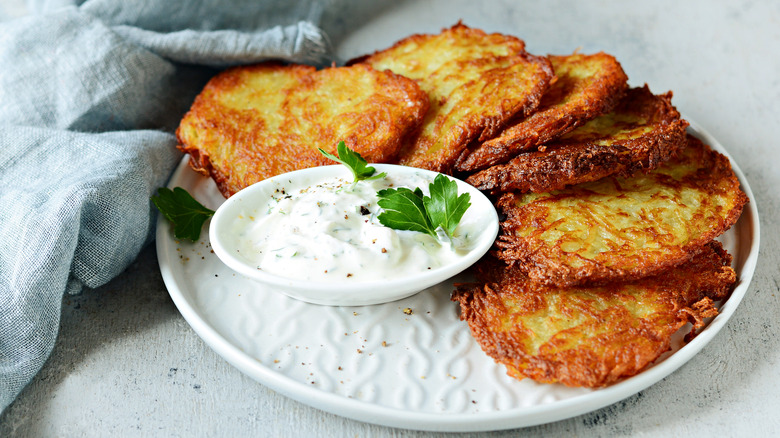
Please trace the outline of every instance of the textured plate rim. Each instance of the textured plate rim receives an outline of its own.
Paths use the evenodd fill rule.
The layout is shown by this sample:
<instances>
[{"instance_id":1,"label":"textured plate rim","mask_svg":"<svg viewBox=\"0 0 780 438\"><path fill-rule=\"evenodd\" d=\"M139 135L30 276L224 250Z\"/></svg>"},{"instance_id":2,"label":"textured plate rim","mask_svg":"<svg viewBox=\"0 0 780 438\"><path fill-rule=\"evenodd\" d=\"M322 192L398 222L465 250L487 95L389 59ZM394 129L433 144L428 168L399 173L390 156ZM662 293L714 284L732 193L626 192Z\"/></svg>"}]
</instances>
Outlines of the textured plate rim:
<instances>
[{"instance_id":1,"label":"textured plate rim","mask_svg":"<svg viewBox=\"0 0 780 438\"><path fill-rule=\"evenodd\" d=\"M738 284L728 299L721 307L719 313L698 336L657 365L619 383L582 395L537 406L478 413L472 415L423 413L379 406L319 390L299 381L277 373L242 351L219 334L201 315L177 282L167 256L175 256L169 225L162 217L157 217L156 246L161 274L169 294L179 311L191 327L206 344L233 366L260 383L292 399L327 412L364 422L403 429L464 432L500 430L532 426L566 419L602 408L635 394L668 376L692 358L712 340L733 315L749 288L757 263L760 240L760 225L755 198L743 173L722 145L696 123L686 118L690 123L689 132L729 158L734 172L750 201L743 210L740 221L748 221L750 250L742 265L737 267L739 273ZM177 186L188 171L188 157L185 155L170 178L169 187Z\"/></svg>"}]
</instances>

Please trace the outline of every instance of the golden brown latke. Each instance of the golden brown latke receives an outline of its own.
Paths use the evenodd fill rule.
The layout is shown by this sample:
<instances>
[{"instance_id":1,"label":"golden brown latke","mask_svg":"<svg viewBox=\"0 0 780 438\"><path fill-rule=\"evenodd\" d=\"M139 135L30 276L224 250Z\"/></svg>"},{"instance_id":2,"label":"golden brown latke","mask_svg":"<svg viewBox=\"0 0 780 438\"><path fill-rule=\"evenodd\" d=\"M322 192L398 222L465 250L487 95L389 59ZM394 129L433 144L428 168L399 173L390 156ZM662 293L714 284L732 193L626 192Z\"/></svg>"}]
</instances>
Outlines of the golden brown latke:
<instances>
[{"instance_id":1,"label":"golden brown latke","mask_svg":"<svg viewBox=\"0 0 780 438\"><path fill-rule=\"evenodd\" d=\"M552 84L542 97L539 107L533 114L512 124L496 137L480 144L460 157L456 165L457 171L472 172L505 162L517 154L553 140L594 118L612 110L621 98L627 86L627 77L619 63L613 56L603 53L597 53L592 55L576 54L565 56L549 56L557 79Z\"/></svg>"},{"instance_id":2,"label":"golden brown latke","mask_svg":"<svg viewBox=\"0 0 780 438\"><path fill-rule=\"evenodd\" d=\"M458 24L435 35L413 35L398 42L391 47L354 61L368 64L379 70L389 70L415 80L430 97L430 109L418 134L403 146L400 157L401 164L449 173L458 157L472 140L484 141L496 135L508 120L517 115L527 115L535 109L554 74L548 58L533 56L525 52L523 41L515 37L495 33L490 34Z\"/></svg>"},{"instance_id":3,"label":"golden brown latke","mask_svg":"<svg viewBox=\"0 0 780 438\"><path fill-rule=\"evenodd\" d=\"M506 193L498 202L499 209L506 215L497 244L500 258L513 264L535 281L560 286L620 279L635 279L655 274L687 260L707 243L724 232L736 222L747 200L731 167L728 158L712 150L698 139L689 136L688 146L676 157L650 173L641 173L629 178L611 177L544 194Z\"/></svg>"},{"instance_id":4,"label":"golden brown latke","mask_svg":"<svg viewBox=\"0 0 780 438\"><path fill-rule=\"evenodd\" d=\"M310 66L265 63L257 65L231 68L211 79L183 119L177 131L181 151L191 154L191 166L202 173L210 174L226 197L255 182L289 171L331 163L318 152L317 147L334 153L338 142L343 141L370 162L387 162L396 160L403 138L418 128L428 108L428 97L414 81L389 72L379 72L366 65L317 70Z\"/></svg>"},{"instance_id":5,"label":"golden brown latke","mask_svg":"<svg viewBox=\"0 0 780 438\"><path fill-rule=\"evenodd\" d=\"M617 282L604 285L558 288L531 283L520 271L507 269L501 262L491 257L485 258L476 265L480 284L459 285L452 299L460 303L462 320L467 322L473 335L483 350L496 361L506 366L509 375L520 379L528 377L542 383L558 382L570 386L600 387L636 374L669 349L672 335L689 322L693 323L692 333L704 325L704 319L718 314L712 301L725 298L736 281L736 274L730 266L730 256L714 241L692 260L655 276L631 282Z\"/></svg>"},{"instance_id":6,"label":"golden brown latke","mask_svg":"<svg viewBox=\"0 0 780 438\"><path fill-rule=\"evenodd\" d=\"M610 175L630 175L639 170L647 171L656 168L685 144L685 129L688 123L680 118L680 114L671 104L671 93L655 96L646 87L629 89L612 112L594 119L549 144L540 145L537 151L530 151L521 153L508 162L490 167L468 177L466 181L478 188L493 193L513 191L528 192L544 192L560 189L568 185L597 180Z\"/></svg>"}]
</instances>

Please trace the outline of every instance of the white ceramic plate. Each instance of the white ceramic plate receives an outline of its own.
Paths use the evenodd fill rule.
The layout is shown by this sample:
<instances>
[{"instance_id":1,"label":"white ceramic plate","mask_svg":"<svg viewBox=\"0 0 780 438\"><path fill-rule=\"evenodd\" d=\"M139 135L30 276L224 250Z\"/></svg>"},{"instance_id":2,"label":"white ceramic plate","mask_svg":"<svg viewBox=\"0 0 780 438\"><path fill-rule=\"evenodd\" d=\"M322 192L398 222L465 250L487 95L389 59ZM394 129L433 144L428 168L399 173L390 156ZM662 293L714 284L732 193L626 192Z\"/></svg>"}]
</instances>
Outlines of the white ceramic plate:
<instances>
[{"instance_id":1,"label":"white ceramic plate","mask_svg":"<svg viewBox=\"0 0 780 438\"><path fill-rule=\"evenodd\" d=\"M559 420L592 411L632 395L671 374L711 341L732 315L748 289L756 264L759 245L759 221L754 197L742 172L731 162L750 201L737 224L719 239L733 256L739 282L728 300L723 303L718 314L692 342L682 345L682 332L675 337L672 350L638 375L602 389L569 388L559 384L539 384L527 379L518 381L506 376L504 367L493 363L472 339L467 324L458 320L458 306L449 300L453 282L445 282L406 299L381 305L357 307L329 307L301 302L262 287L230 270L211 252L206 228L198 243L176 242L165 219L158 222L157 251L163 279L176 306L197 334L222 357L250 377L280 393L317 408L360 421L408 429L448 431L486 431L528 426ZM190 170L184 158L168 185L182 187L213 210L224 201L212 181ZM690 131L722 153L726 152L715 139L694 125Z\"/></svg>"}]
</instances>

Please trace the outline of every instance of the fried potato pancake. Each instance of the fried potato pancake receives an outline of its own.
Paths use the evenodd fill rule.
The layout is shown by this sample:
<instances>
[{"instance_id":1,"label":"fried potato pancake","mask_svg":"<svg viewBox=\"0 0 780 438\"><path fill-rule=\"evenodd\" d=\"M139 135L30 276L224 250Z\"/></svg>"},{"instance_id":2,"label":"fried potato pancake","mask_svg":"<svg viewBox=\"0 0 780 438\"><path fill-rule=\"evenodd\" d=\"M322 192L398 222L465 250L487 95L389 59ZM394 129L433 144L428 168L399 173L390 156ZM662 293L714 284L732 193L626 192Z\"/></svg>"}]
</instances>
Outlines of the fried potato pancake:
<instances>
[{"instance_id":1,"label":"fried potato pancake","mask_svg":"<svg viewBox=\"0 0 780 438\"><path fill-rule=\"evenodd\" d=\"M604 285L557 288L533 283L518 270L506 268L504 264L491 257L484 258L476 266L479 284L459 285L452 299L460 304L462 320L467 322L474 337L485 353L505 366L509 375L519 379L527 377L542 383L558 382L570 386L599 387L636 374L670 349L671 337L688 322L693 323L692 333L704 325L704 319L718 314L713 301L726 297L736 281L736 274L730 266L730 256L714 241L693 259L660 275L630 282L617 282Z\"/></svg>"},{"instance_id":2,"label":"fried potato pancake","mask_svg":"<svg viewBox=\"0 0 780 438\"><path fill-rule=\"evenodd\" d=\"M379 70L388 70L415 80L429 96L430 108L419 134L404 145L400 157L401 164L447 173L451 172L457 158L472 140L484 141L496 135L508 120L517 115L527 115L536 109L554 74L549 60L526 53L524 41L514 37L495 33L490 34L458 24L435 35L425 34L413 35L398 42L391 47L354 61L368 64Z\"/></svg>"},{"instance_id":3,"label":"fried potato pancake","mask_svg":"<svg viewBox=\"0 0 780 438\"><path fill-rule=\"evenodd\" d=\"M539 107L533 114L512 124L501 132L497 137L484 142L466 154L462 154L455 166L458 171L472 172L505 162L517 154L553 140L594 118L612 110L621 98L627 86L627 77L617 60L612 56L602 52L590 55L574 54L566 56L549 56L557 79L552 84L543 96Z\"/></svg>"},{"instance_id":4,"label":"fried potato pancake","mask_svg":"<svg viewBox=\"0 0 780 438\"><path fill-rule=\"evenodd\" d=\"M500 258L513 264L535 281L562 286L620 279L635 279L655 274L687 260L707 243L727 230L737 221L747 200L731 167L728 158L712 150L695 137L688 136L688 145L679 155L650 173L641 173L629 178L611 177L543 194L506 193L496 204L506 217L501 224L502 231L497 243Z\"/></svg>"},{"instance_id":5,"label":"fried potato pancake","mask_svg":"<svg viewBox=\"0 0 780 438\"><path fill-rule=\"evenodd\" d=\"M639 170L647 171L656 168L685 144L685 129L688 123L680 118L680 114L671 104L671 93L655 96L645 87L629 89L612 112L599 116L551 143L539 146L537 151L522 152L505 164L495 165L468 177L466 181L483 191L494 193L516 191L546 192L563 188L568 185L597 180L610 175L630 175Z\"/></svg>"},{"instance_id":6,"label":"fried potato pancake","mask_svg":"<svg viewBox=\"0 0 780 438\"><path fill-rule=\"evenodd\" d=\"M180 149L191 155L191 166L202 173L210 175L226 197L255 182L292 170L332 163L318 152L317 147L335 153L338 142L343 141L370 162L388 162L396 159L404 138L419 127L428 108L428 97L413 80L388 72L379 72L366 65L317 70L310 66L265 63L228 69L210 80L181 122L177 132Z\"/></svg>"}]
</instances>

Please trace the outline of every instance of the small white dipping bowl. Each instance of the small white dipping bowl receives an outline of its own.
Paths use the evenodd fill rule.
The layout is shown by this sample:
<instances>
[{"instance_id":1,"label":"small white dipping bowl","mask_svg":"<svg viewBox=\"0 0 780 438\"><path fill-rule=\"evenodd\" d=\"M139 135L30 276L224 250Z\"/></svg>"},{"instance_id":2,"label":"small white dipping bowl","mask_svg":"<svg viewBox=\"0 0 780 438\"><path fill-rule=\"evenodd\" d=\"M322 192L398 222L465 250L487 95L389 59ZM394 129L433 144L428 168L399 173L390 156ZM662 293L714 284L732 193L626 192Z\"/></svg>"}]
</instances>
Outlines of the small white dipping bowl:
<instances>
[{"instance_id":1,"label":"small white dipping bowl","mask_svg":"<svg viewBox=\"0 0 780 438\"><path fill-rule=\"evenodd\" d=\"M477 236L472 239L471 249L463 256L451 263L425 271L408 275L400 272L391 279L350 281L346 279L338 281L307 281L279 276L265 270L260 270L243 258L236 255L235 236L231 240L232 224L246 209L264 206L275 193L280 184L297 187L315 184L327 178L341 178L351 181L353 176L344 165L332 165L304 169L277 176L254 184L233 195L220 206L212 218L209 230L212 248L217 256L231 269L265 286L269 289L309 303L339 306L354 306L384 303L405 298L446 280L465 270L483 256L493 244L498 232L498 219L496 211L489 199L471 185L451 177L458 185L458 193L471 193L471 204L459 224L477 223ZM370 164L379 172L398 175L412 173L427 176L432 180L438 173L411 167L385 164Z\"/></svg>"}]
</instances>

